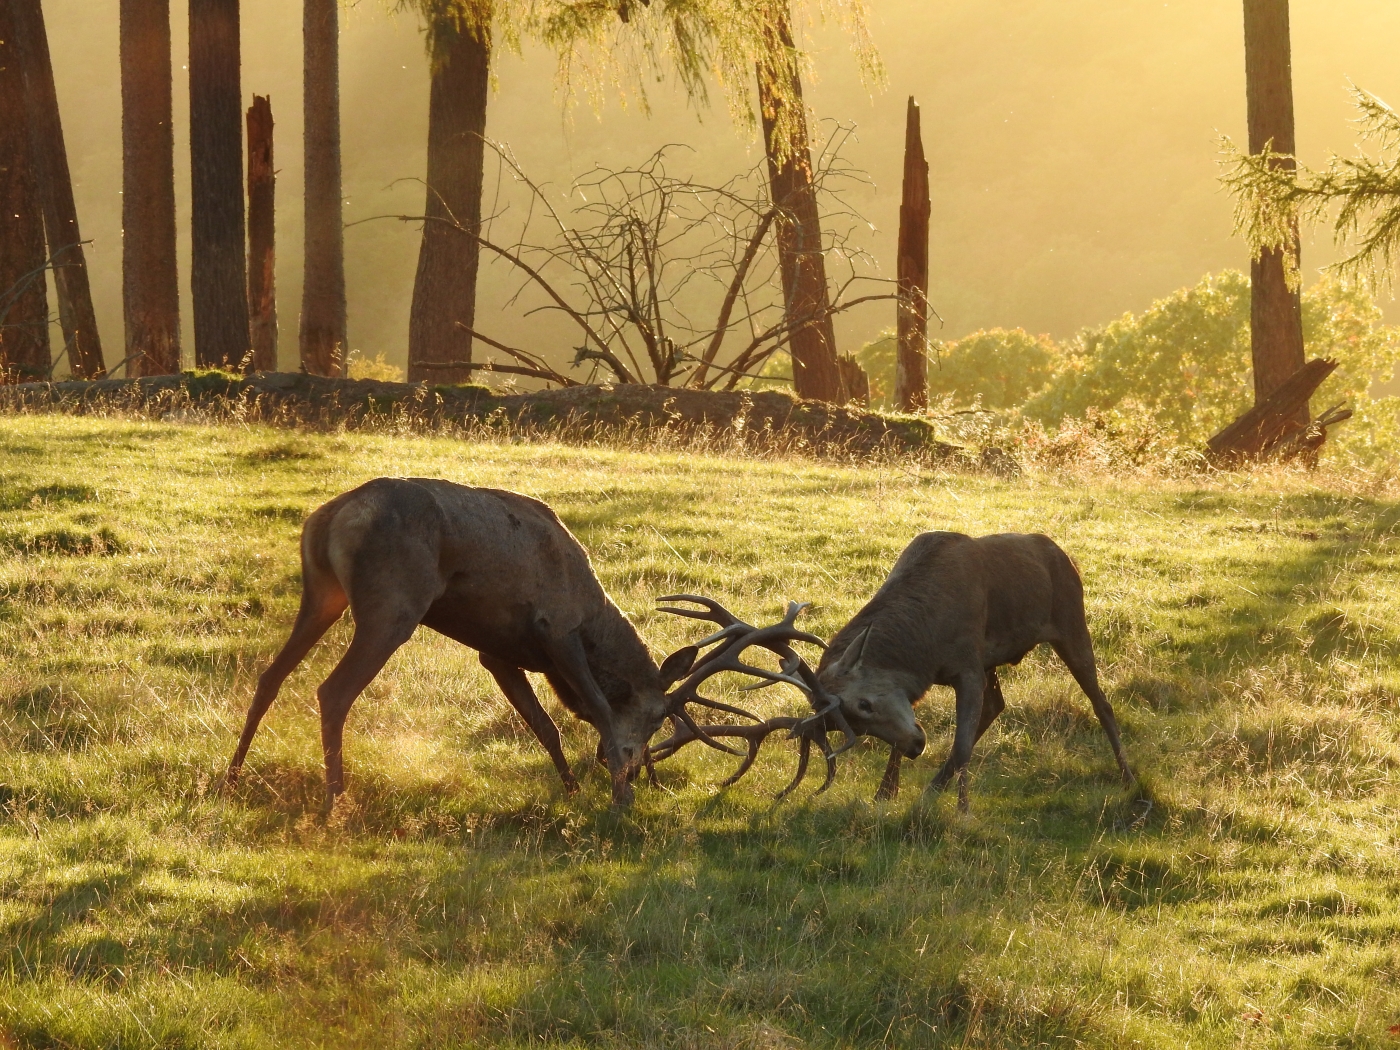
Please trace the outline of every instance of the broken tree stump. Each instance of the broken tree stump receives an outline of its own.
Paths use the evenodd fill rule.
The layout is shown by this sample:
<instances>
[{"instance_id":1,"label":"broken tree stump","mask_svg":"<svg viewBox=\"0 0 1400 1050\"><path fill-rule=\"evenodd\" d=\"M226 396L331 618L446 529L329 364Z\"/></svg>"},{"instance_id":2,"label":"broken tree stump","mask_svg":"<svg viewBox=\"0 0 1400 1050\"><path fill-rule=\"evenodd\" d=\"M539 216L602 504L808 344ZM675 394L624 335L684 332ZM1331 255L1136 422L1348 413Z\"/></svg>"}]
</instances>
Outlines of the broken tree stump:
<instances>
[{"instance_id":1,"label":"broken tree stump","mask_svg":"<svg viewBox=\"0 0 1400 1050\"><path fill-rule=\"evenodd\" d=\"M1305 409L1309 398L1338 366L1338 362L1332 359L1318 358L1307 362L1263 400L1207 441L1207 457L1213 465L1228 467L1269 458L1289 459L1302 455L1313 459L1326 438L1326 428L1351 417L1351 412L1338 405L1304 426L1298 423L1299 409Z\"/></svg>"},{"instance_id":2,"label":"broken tree stump","mask_svg":"<svg viewBox=\"0 0 1400 1050\"><path fill-rule=\"evenodd\" d=\"M248 151L248 234L249 244L248 277L249 327L251 343L251 361L248 371L276 371L278 363L278 328L275 281L275 217L274 122L269 97L253 95L253 105L246 112Z\"/></svg>"}]
</instances>

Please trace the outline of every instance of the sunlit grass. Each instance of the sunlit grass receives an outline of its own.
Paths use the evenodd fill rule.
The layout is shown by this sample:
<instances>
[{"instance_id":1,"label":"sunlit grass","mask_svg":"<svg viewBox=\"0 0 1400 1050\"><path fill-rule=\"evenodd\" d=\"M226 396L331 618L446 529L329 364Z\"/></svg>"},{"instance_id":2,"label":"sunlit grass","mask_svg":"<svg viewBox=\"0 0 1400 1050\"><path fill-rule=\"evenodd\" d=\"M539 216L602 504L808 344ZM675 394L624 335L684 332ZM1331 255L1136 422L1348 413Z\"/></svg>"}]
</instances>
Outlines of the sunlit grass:
<instances>
[{"instance_id":1,"label":"sunlit grass","mask_svg":"<svg viewBox=\"0 0 1400 1050\"><path fill-rule=\"evenodd\" d=\"M895 464L854 470L803 460L734 459L363 434L326 435L41 416L0 420L0 1014L0 1047L518 1046L567 1043L609 1046L1392 1046L1400 1012L1400 736L1396 732L1400 506L1388 496L1293 476L1181 482L994 480ZM731 759L683 752L625 816L610 812L591 737L551 702L585 790L566 800L551 765L469 652L425 631L397 655L352 711L346 740L350 796L325 820L314 691L349 637L342 623L293 676L264 724L235 798L213 795L257 674L289 629L299 591L296 539L303 514L330 496L379 474L423 475L515 489L549 501L590 550L601 579L659 654L696 637L692 625L651 611L657 594L698 589L753 617L775 616L788 596L813 601L812 628L829 635L869 596L909 538L923 529L1048 532L1082 567L1103 674L1152 809L1118 787L1113 760L1085 700L1051 656L1036 653L1005 678L1009 709L974 758L971 817L958 817L950 798L919 799L950 738L951 698L936 690L921 712L932 741L895 804L870 802L885 755L868 745L849 757L832 792L771 804L794 759L777 741L742 785L717 793ZM776 710L797 698L763 694Z\"/></svg>"}]
</instances>

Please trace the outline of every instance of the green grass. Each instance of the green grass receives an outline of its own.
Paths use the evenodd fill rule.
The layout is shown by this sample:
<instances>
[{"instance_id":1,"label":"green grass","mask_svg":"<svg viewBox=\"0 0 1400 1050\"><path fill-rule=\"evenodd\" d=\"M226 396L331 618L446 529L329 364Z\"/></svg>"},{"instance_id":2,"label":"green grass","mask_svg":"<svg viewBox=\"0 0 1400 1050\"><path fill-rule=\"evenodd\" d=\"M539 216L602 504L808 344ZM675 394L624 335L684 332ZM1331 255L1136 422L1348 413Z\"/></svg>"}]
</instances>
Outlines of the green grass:
<instances>
[{"instance_id":1,"label":"green grass","mask_svg":"<svg viewBox=\"0 0 1400 1050\"><path fill-rule=\"evenodd\" d=\"M1400 1014L1399 504L1387 494L1289 475L1209 482L989 480L895 464L856 470L798 460L746 460L365 434L339 436L34 415L0 424L0 1047L638 1046L709 1047L1395 1047ZM696 636L695 626L650 611L656 595L683 589L711 593L749 617L776 616L788 596L814 601L810 626L829 635L868 597L918 530L1046 531L1072 553L1084 573L1099 659L1150 809L1119 786L1108 746L1066 672L1039 652L1005 678L1009 709L977 749L970 816L919 792L949 746L951 697L939 689L921 707L932 743L893 804L870 801L886 756L868 744L848 757L830 793L771 802L792 771L791 745L774 744L741 786L716 791L732 762L708 752L681 753L627 815L611 813L589 736L551 703L586 786L573 800L471 653L425 631L401 651L353 710L346 737L350 796L325 820L314 692L348 638L341 623L289 682L253 747L244 784L231 800L213 794L257 675L290 626L299 590L296 544L301 517L328 497L377 474L418 474L515 489L549 501L591 551L601 578L659 654ZM799 701L762 693L774 711Z\"/></svg>"}]
</instances>

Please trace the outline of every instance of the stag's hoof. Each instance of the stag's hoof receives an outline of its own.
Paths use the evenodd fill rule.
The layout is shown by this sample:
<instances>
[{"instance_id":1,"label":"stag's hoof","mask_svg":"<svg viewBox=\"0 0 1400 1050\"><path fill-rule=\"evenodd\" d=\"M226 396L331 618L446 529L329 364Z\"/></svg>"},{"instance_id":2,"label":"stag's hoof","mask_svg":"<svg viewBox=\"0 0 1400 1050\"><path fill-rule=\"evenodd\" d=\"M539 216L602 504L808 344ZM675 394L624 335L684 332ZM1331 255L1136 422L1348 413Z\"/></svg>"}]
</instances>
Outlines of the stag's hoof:
<instances>
[{"instance_id":1,"label":"stag's hoof","mask_svg":"<svg viewBox=\"0 0 1400 1050\"><path fill-rule=\"evenodd\" d=\"M874 801L890 801L896 799L899 793L899 786L889 786L882 784L877 790L874 796Z\"/></svg>"}]
</instances>

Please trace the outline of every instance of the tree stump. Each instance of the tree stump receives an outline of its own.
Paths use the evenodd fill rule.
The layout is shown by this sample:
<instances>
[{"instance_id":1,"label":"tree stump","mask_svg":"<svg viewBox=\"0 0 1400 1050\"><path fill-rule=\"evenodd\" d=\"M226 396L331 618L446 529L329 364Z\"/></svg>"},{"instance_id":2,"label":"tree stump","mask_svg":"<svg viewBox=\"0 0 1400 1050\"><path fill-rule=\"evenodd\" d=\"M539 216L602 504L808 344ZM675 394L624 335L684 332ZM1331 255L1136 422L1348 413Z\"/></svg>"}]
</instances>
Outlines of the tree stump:
<instances>
[{"instance_id":1,"label":"tree stump","mask_svg":"<svg viewBox=\"0 0 1400 1050\"><path fill-rule=\"evenodd\" d=\"M1342 422L1353 414L1339 404L1306 425L1299 425L1298 416L1319 386L1339 365L1334 359L1317 358L1307 362L1264 399L1207 441L1207 459L1214 465L1228 468L1271 458L1286 459L1301 457L1315 461L1317 451L1325 441L1327 427Z\"/></svg>"}]
</instances>

